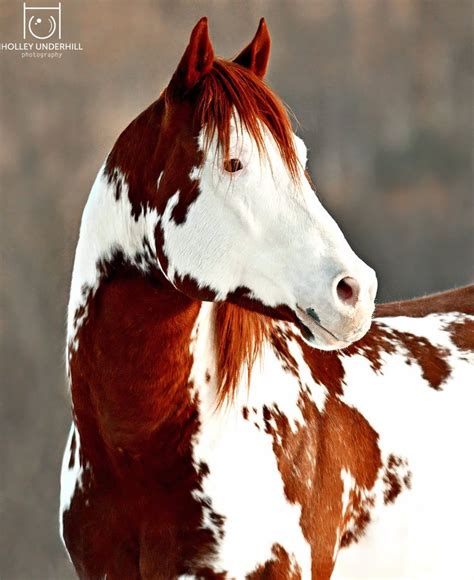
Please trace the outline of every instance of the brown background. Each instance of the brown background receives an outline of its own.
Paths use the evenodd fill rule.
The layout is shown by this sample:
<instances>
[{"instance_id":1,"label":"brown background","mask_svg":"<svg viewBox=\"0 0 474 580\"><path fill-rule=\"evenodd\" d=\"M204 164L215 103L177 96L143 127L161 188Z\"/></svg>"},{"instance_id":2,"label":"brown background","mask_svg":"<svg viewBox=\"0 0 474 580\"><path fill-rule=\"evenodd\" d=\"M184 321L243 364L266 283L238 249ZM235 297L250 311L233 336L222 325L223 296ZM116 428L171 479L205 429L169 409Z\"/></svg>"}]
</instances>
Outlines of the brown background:
<instances>
[{"instance_id":1,"label":"brown background","mask_svg":"<svg viewBox=\"0 0 474 580\"><path fill-rule=\"evenodd\" d=\"M379 299L408 297L470 282L473 274L472 137L472 89L473 85L472 2L461 0L377 0L282 2L117 1L63 0L63 41L83 43L83 53L65 53L61 60L21 59L20 54L0 52L1 162L1 349L0 578L5 579L68 579L72 574L57 536L57 514L59 466L69 420L63 363L65 314L70 276L81 211L98 168L122 128L160 93L183 51L193 24L201 15L208 15L216 52L229 57L251 39L260 16L265 15L274 41L269 82L292 108L301 124L299 132L310 148L310 168L323 200L345 231L355 250L377 270L380 284ZM0 42L22 42L22 2L0 0ZM53 5L53 0L29 4Z\"/></svg>"}]
</instances>

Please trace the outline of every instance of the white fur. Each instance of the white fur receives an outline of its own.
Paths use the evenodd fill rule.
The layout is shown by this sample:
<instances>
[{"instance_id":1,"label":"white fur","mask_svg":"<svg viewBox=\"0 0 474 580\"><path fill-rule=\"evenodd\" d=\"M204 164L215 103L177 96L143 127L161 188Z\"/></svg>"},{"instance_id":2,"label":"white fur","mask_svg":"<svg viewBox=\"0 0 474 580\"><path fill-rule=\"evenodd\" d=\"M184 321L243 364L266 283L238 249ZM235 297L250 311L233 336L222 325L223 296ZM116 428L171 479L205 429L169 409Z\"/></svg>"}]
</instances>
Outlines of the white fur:
<instances>
[{"instance_id":1,"label":"white fur","mask_svg":"<svg viewBox=\"0 0 474 580\"><path fill-rule=\"evenodd\" d=\"M80 439L79 434L73 422L72 423L68 437L62 461L61 472L60 503L59 525L60 529L60 536L66 549L63 536L63 519L64 513L68 510L77 487L81 488L82 482L83 467L80 461ZM69 467L72 438L75 433L75 443L76 443L72 467Z\"/></svg>"},{"instance_id":2,"label":"white fur","mask_svg":"<svg viewBox=\"0 0 474 580\"><path fill-rule=\"evenodd\" d=\"M339 550L339 542L345 529L339 527L333 554L337 560L334 578L381 580L387 578L446 578L452 568L461 579L467 565L470 523L474 514L471 506L466 501L474 478L473 465L462 460L474 436L470 415L473 401L471 369L466 361L460 361L446 328L450 322L465 320L468 316L455 314L434 315L422 319L395 318L379 320L388 326L429 338L434 345L448 349L452 373L442 391L435 391L422 376L422 371L416 362L406 365L407 354L403 347L394 354L382 354L383 364L381 374L375 373L367 359L360 355L342 356L346 374L343 401L358 409L380 435L380 448L385 466L391 453L408 460L408 466L400 469L400 476L412 472L412 490L404 489L393 504L384 505L384 467L380 469L375 487L370 490L357 486L353 476L345 467L341 471L343 486L341 522L347 510L351 491L355 489L362 499L370 497L375 503L372 520L364 537L348 548ZM224 538L220 543L216 571L227 570L230 577L241 578L271 558L271 546L280 543L302 568L304 577L311 577L308 547L299 522L301 506L289 503L284 493L272 446L271 436L265 433L262 418L263 405L273 410L276 404L294 430L305 423L297 404L300 386L293 375L284 371L271 349L267 346L255 368L248 391L243 378L234 405L216 411L215 360L213 350L213 305L206 304L202 307L192 345L194 364L191 377L200 401L201 427L194 450L195 465L205 462L210 470L197 497L210 499L213 510L225 517ZM315 402L324 409L325 389L311 378L303 358L297 358L300 376L309 387ZM202 525L218 532L208 516ZM243 418L242 409L245 405L249 410L249 420ZM461 556L455 550L460 544L465 550ZM290 350L297 354L298 347L291 343ZM207 372L211 374L210 384L204 379ZM461 445L463 450L461 456L454 451Z\"/></svg>"},{"instance_id":3,"label":"white fur","mask_svg":"<svg viewBox=\"0 0 474 580\"><path fill-rule=\"evenodd\" d=\"M358 543L340 550L333 578L376 580L392 578L403 579L408 578L425 579L468 578L471 570L471 545L474 508L470 499L474 482L474 465L471 459L474 436L472 413L474 398L472 367L458 356L447 357L453 372L439 392L428 385L417 362L406 365L406 354L402 349L394 355L384 355L381 373L375 374L366 358L360 355L343 358L346 375L343 400L357 409L380 435L379 443L384 459L390 452L406 458L412 475L412 489L403 491L393 504L383 505L381 478L376 486L376 508L366 534ZM466 315L447 314L415 319L403 317L379 319L390 327L426 336L432 344L456 351L445 328L448 322L466 320Z\"/></svg>"},{"instance_id":4,"label":"white fur","mask_svg":"<svg viewBox=\"0 0 474 580\"><path fill-rule=\"evenodd\" d=\"M356 482L351 472L345 468L341 468L340 476L343 486L341 502L341 523L344 519L348 508L349 507L350 495L356 486ZM336 531L336 539L333 551L333 561L335 561L339 550L339 546L342 534L345 531L341 524Z\"/></svg>"},{"instance_id":5,"label":"white fur","mask_svg":"<svg viewBox=\"0 0 474 580\"><path fill-rule=\"evenodd\" d=\"M132 207L128 197L128 184L121 174L116 170L117 177L121 182L121 193L119 201L115 199L115 186L108 183L103 166L100 170L91 191L83 213L78 244L76 250L69 301L67 333L68 343L73 349L77 349L76 336L80 327L87 316L87 311L82 318L75 322L75 315L79 307L85 304L83 290L84 286L93 293L97 290L100 279L98 264L111 258L114 251L120 250L133 264L137 254L143 253L143 239L146 237L155 255L155 229L159 220L157 210L144 207L137 221L132 216Z\"/></svg>"},{"instance_id":6,"label":"white fur","mask_svg":"<svg viewBox=\"0 0 474 580\"><path fill-rule=\"evenodd\" d=\"M216 410L215 358L212 348L213 322L213 305L203 304L198 320L199 328L192 345L194 363L191 378L199 397L201 429L195 441L194 458L197 467L202 461L208 465L210 473L204 480L202 493L195 494L199 498L211 498L213 510L225 517L224 537L219 546L218 558L214 566L215 571L226 571L231 578L242 578L273 557L271 549L274 544L280 544L301 568L303 579L311 578L310 546L304 536L300 525L301 505L289 503L285 495L282 479L273 450L272 436L265 432L262 417L264 404L272 411L276 406L286 416L294 430L305 423L297 404L300 387L295 377L284 372L274 353L267 347L260 364L255 365L251 387L248 391L243 380L234 404ZM244 406L249 407L249 420L244 419L242 412ZM205 373L210 372L212 381L206 382Z\"/></svg>"},{"instance_id":7,"label":"white fur","mask_svg":"<svg viewBox=\"0 0 474 580\"><path fill-rule=\"evenodd\" d=\"M202 167L193 169L189 177L198 181L199 194L188 210L185 223L175 224L171 214L179 199L180 191L170 197L163 216L164 248L169 260L168 277L191 275L202 286L210 286L221 300L241 285L250 288L253 297L271 307L286 305L296 311L298 307L315 309L324 325L343 339L367 327L373 308L375 273L354 254L337 225L318 200L303 172L307 152L302 141L295 137L301 163L300 182L294 183L276 145L267 128L262 128L268 156L259 157L254 143L245 131L240 132L233 126L231 134L230 156L241 159L243 170L233 174L226 173L217 143L214 138ZM361 297L357 309L349 311L335 298L335 282L343 275L353 276L361 284ZM319 346L326 347L329 339L325 336L319 339ZM320 331L316 326L314 332L317 336ZM202 133L199 146L203 147Z\"/></svg>"}]
</instances>

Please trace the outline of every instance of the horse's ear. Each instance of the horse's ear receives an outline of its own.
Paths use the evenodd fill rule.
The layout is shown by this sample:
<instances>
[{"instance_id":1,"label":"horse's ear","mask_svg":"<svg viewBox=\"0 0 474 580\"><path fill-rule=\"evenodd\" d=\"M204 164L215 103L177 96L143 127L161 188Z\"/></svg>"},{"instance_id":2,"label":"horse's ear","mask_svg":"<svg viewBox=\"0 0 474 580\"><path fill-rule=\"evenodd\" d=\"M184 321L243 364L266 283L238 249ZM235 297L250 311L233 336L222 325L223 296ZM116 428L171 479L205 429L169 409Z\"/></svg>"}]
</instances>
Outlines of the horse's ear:
<instances>
[{"instance_id":1,"label":"horse's ear","mask_svg":"<svg viewBox=\"0 0 474 580\"><path fill-rule=\"evenodd\" d=\"M261 18L258 29L253 39L247 47L243 49L241 53L233 61L249 69L260 78L264 77L267 69L270 53L271 42L269 32L264 18Z\"/></svg>"},{"instance_id":2,"label":"horse's ear","mask_svg":"<svg viewBox=\"0 0 474 580\"><path fill-rule=\"evenodd\" d=\"M213 65L214 57L214 51L209 37L207 17L203 17L197 23L192 31L189 43L172 78L169 87L173 95L183 95L194 87L200 80L205 75L210 71Z\"/></svg>"}]
</instances>

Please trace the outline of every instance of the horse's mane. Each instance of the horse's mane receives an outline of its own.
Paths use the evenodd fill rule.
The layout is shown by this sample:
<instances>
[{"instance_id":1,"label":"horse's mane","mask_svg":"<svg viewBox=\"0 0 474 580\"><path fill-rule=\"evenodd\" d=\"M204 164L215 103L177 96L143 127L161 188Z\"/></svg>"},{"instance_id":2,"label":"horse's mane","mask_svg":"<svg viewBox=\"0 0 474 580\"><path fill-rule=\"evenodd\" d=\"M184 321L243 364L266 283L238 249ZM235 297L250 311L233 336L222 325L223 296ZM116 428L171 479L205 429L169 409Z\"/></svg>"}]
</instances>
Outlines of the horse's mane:
<instances>
[{"instance_id":1,"label":"horse's mane","mask_svg":"<svg viewBox=\"0 0 474 580\"><path fill-rule=\"evenodd\" d=\"M278 147L283 160L294 179L298 179L299 172L292 128L288 113L282 102L265 83L248 69L230 61L215 59L212 70L201 80L196 107L197 124L205 129L205 148L215 136L224 159L228 158L231 121L234 117L238 127L247 131L256 143L260 155L265 155L265 145L262 125L268 129ZM253 365L257 359L265 339L269 335L271 327L271 319L262 315L228 303L218 304L216 316L216 339L219 403L234 396L244 370L249 380Z\"/></svg>"},{"instance_id":2,"label":"horse's mane","mask_svg":"<svg viewBox=\"0 0 474 580\"><path fill-rule=\"evenodd\" d=\"M228 400L232 400L236 393L239 382L244 377L249 385L252 369L261 351L265 338L269 335L271 327L271 319L258 313L249 311L239 306L228 303L222 303L217 305L215 320L215 328L217 363L217 400L219 405Z\"/></svg>"}]
</instances>

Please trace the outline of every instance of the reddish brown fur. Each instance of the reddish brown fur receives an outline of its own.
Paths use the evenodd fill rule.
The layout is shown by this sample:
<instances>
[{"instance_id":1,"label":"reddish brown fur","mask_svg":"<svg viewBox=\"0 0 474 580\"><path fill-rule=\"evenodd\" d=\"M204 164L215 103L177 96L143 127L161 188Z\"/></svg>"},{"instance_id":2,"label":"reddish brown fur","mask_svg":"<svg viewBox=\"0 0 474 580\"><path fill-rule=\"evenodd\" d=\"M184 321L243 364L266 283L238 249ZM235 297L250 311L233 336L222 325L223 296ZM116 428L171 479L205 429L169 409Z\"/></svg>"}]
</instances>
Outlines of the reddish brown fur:
<instances>
[{"instance_id":1,"label":"reddish brown fur","mask_svg":"<svg viewBox=\"0 0 474 580\"><path fill-rule=\"evenodd\" d=\"M282 546L275 544L272 548L272 559L266 563L261 565L251 573L246 576L246 580L301 580L301 570L298 565L294 566L292 563L288 554Z\"/></svg>"},{"instance_id":2,"label":"reddish brown fur","mask_svg":"<svg viewBox=\"0 0 474 580\"><path fill-rule=\"evenodd\" d=\"M79 332L81 348L71 357L72 395L77 426L81 434L81 449L91 469L83 476L83 492L76 494L64 521L64 537L79 573L83 578L100 578L106 571L109 578L171 577L198 569L199 560L212 556L216 539L211 532L200 529L202 505L191 497L191 490L198 490L207 466L193 467L191 441L199 426L196 407L187 386L192 360L189 351L190 336L199 308L199 303L131 272L102 284L93 300L89 301L89 316ZM90 531L77 541L78 522ZM202 571L204 578L215 578L219 576Z\"/></svg>"},{"instance_id":3,"label":"reddish brown fur","mask_svg":"<svg viewBox=\"0 0 474 580\"><path fill-rule=\"evenodd\" d=\"M400 474L400 468L407 468L407 461L404 459L391 454L388 458L383 480L386 485L384 493L384 501L386 504L393 503L398 496L403 490L404 487L409 488L411 487L411 474L409 471L402 477Z\"/></svg>"},{"instance_id":4,"label":"reddish brown fur","mask_svg":"<svg viewBox=\"0 0 474 580\"><path fill-rule=\"evenodd\" d=\"M453 343L461 350L467 352L474 352L474 320L467 320L462 322L454 322L448 325L447 329L451 336Z\"/></svg>"},{"instance_id":5,"label":"reddish brown fur","mask_svg":"<svg viewBox=\"0 0 474 580\"><path fill-rule=\"evenodd\" d=\"M349 504L345 513L340 527L343 531L340 542L340 548L345 548L353 543L357 543L364 535L371 520L371 511L374 506L374 499L371 495L367 498L362 497L361 492L356 490L350 492ZM352 517L352 526L351 524Z\"/></svg>"},{"instance_id":6,"label":"reddish brown fur","mask_svg":"<svg viewBox=\"0 0 474 580\"><path fill-rule=\"evenodd\" d=\"M305 422L293 431L284 415L276 408L264 408L263 417L266 431L273 436L273 446L285 486L285 493L289 500L302 505L302 517L301 522L305 536L312 546L313 578L328 578L333 568L333 553L337 531L340 526L342 486L340 475L341 466L351 471L358 485L369 489L373 486L380 464L380 455L377 443L377 435L361 415L334 397L332 392L327 402L325 412L321 415L307 393L302 388L299 405ZM368 512L362 499L354 491L351 501L350 513L356 513L356 523L345 539L346 545L361 536L369 520ZM353 437L357 434L357 448L346 445ZM310 484L305 483L309 478ZM281 569L274 563L275 568Z\"/></svg>"},{"instance_id":7,"label":"reddish brown fur","mask_svg":"<svg viewBox=\"0 0 474 580\"><path fill-rule=\"evenodd\" d=\"M415 299L376 305L375 317L407 316L414 317L423 317L433 313L442 313L457 312L474 315L474 285L471 285Z\"/></svg>"},{"instance_id":8,"label":"reddish brown fur","mask_svg":"<svg viewBox=\"0 0 474 580\"><path fill-rule=\"evenodd\" d=\"M450 376L451 370L446 360L447 356L445 349L433 346L425 337L417 336L411 333L394 330L376 320L372 326L372 331L362 339L344 351L345 356L361 353L369 360L374 371L380 371L382 364L382 353L393 354L400 346L406 350L406 361L408 365L415 360L422 370L423 376L432 388L439 390L444 381Z\"/></svg>"},{"instance_id":9,"label":"reddish brown fur","mask_svg":"<svg viewBox=\"0 0 474 580\"><path fill-rule=\"evenodd\" d=\"M271 42L269 33L264 18L261 18L257 32L255 36L248 46L245 47L233 61L234 62L239 64L245 68L251 70L257 77L262 78L264 77L268 66Z\"/></svg>"},{"instance_id":10,"label":"reddish brown fur","mask_svg":"<svg viewBox=\"0 0 474 580\"><path fill-rule=\"evenodd\" d=\"M247 311L233 304L221 303L216 310L215 329L218 377L218 404L222 404L226 398L233 399L241 375L243 366L247 366L247 378L249 382L253 366L260 352L263 342L268 335L270 323L265 317L254 312Z\"/></svg>"}]
</instances>

